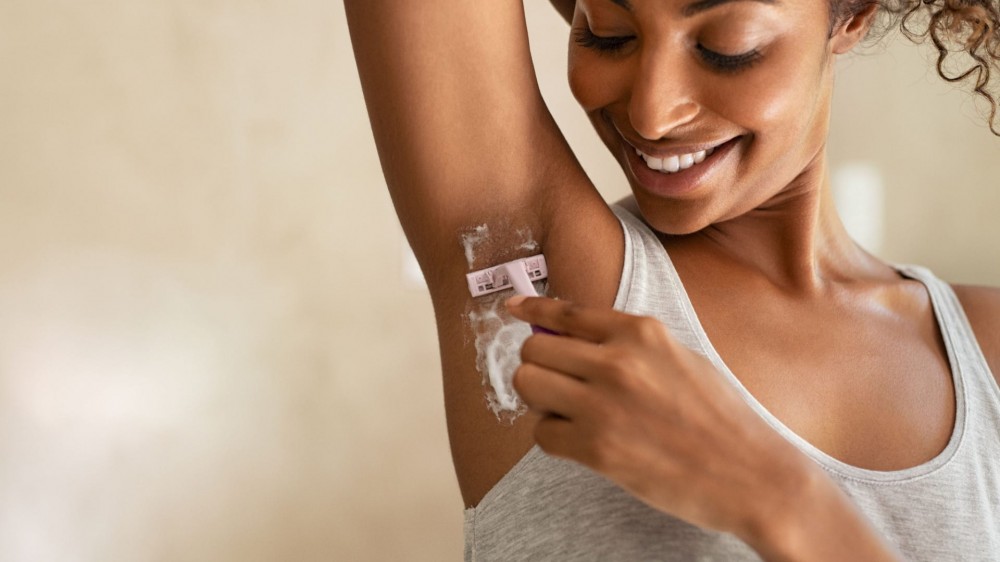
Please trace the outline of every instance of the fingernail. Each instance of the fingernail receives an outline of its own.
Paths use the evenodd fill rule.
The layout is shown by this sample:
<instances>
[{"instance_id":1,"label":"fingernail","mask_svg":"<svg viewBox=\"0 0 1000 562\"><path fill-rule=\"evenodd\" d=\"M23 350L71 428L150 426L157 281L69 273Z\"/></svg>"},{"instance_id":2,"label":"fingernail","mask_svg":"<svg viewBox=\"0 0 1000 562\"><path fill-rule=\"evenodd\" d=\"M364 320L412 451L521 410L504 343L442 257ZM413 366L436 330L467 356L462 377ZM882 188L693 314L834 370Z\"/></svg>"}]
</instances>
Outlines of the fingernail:
<instances>
[{"instance_id":1,"label":"fingernail","mask_svg":"<svg viewBox=\"0 0 1000 562\"><path fill-rule=\"evenodd\" d=\"M518 295L508 299L505 303L507 307L515 307L521 304L527 297L522 295Z\"/></svg>"}]
</instances>

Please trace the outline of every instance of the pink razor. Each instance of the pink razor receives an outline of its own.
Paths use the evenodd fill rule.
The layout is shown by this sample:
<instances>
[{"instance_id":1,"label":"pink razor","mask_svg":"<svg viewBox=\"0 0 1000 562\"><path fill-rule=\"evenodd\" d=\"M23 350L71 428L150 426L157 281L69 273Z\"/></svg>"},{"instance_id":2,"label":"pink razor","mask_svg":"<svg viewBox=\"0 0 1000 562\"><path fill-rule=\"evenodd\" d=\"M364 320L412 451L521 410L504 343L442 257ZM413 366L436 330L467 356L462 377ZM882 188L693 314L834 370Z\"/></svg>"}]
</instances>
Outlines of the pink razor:
<instances>
[{"instance_id":1,"label":"pink razor","mask_svg":"<svg viewBox=\"0 0 1000 562\"><path fill-rule=\"evenodd\" d=\"M513 288L516 294L531 297L539 296L533 285L533 281L546 279L548 273L544 256L540 254L535 256L515 260L501 265L467 274L467 281L471 294L475 297L486 295L506 289ZM556 335L556 333L541 327L531 325L533 333L544 333Z\"/></svg>"},{"instance_id":2,"label":"pink razor","mask_svg":"<svg viewBox=\"0 0 1000 562\"><path fill-rule=\"evenodd\" d=\"M517 294L528 296L538 296L531 281L546 279L548 274L545 258L542 254L530 257L519 259L501 265L467 274L467 280L470 291L473 297L479 297L506 289L513 288Z\"/></svg>"}]
</instances>

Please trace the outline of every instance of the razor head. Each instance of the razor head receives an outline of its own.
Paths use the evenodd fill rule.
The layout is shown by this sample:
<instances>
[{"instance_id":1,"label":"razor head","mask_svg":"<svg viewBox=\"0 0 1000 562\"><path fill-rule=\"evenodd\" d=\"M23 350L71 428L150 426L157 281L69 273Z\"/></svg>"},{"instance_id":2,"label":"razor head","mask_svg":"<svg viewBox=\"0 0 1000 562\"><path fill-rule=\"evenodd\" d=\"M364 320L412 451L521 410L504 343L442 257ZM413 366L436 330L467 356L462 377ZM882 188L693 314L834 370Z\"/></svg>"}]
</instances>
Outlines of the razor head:
<instances>
[{"instance_id":1,"label":"razor head","mask_svg":"<svg viewBox=\"0 0 1000 562\"><path fill-rule=\"evenodd\" d=\"M515 288L515 284L511 277L508 268L515 268L515 275L519 275L518 271L524 271L527 280L531 282L546 279L548 275L547 267L544 256L540 254L530 257L516 260L500 265L470 273L466 275L469 289L473 297L478 297L508 289Z\"/></svg>"}]
</instances>

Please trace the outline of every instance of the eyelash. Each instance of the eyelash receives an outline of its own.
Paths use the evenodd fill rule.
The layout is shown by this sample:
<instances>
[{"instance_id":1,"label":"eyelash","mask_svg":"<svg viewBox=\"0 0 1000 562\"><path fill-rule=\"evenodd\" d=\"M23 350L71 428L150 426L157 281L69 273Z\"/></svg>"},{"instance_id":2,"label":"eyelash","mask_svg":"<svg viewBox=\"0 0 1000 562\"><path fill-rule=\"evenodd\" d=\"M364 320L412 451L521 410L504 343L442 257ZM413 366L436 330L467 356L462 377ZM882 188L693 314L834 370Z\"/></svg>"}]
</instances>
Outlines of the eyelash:
<instances>
[{"instance_id":1,"label":"eyelash","mask_svg":"<svg viewBox=\"0 0 1000 562\"><path fill-rule=\"evenodd\" d=\"M699 44L698 43L697 49L704 60L720 72L729 73L734 73L751 68L761 59L761 53L756 49L751 50L737 55L723 55L710 50Z\"/></svg>"},{"instance_id":2,"label":"eyelash","mask_svg":"<svg viewBox=\"0 0 1000 562\"><path fill-rule=\"evenodd\" d=\"M574 39L577 44L587 48L595 50L601 53L610 54L614 54L619 51L635 38L631 36L609 37L603 37L595 35L588 27L583 27L575 30L574 35Z\"/></svg>"},{"instance_id":3,"label":"eyelash","mask_svg":"<svg viewBox=\"0 0 1000 562\"><path fill-rule=\"evenodd\" d=\"M735 73L750 68L760 60L762 54L756 49L737 55L724 55L710 50L699 44L696 48L704 61L718 71L725 73ZM574 39L577 44L583 47L591 49L603 54L614 55L620 51L635 38L631 36L611 37L603 37L595 35L588 27L575 29Z\"/></svg>"}]
</instances>

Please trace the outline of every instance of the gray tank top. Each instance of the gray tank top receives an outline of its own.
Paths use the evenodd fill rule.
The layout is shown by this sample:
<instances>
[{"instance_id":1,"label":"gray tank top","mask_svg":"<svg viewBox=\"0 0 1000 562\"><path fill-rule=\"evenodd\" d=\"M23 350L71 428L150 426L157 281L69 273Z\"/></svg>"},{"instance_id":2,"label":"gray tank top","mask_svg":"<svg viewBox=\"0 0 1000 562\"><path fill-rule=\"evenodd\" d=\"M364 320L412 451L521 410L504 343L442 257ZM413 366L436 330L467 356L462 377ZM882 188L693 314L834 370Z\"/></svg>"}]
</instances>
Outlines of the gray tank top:
<instances>
[{"instance_id":1,"label":"gray tank top","mask_svg":"<svg viewBox=\"0 0 1000 562\"><path fill-rule=\"evenodd\" d=\"M706 336L682 284L662 244L644 223L623 209L614 208L625 231L625 263L614 307L620 311L658 317L684 345L708 357L760 416L827 471L876 526L909 560L934 562L1000 560L1000 392L959 303L950 286L922 267L896 266L900 274L923 283L928 290L948 354L956 396L956 417L952 436L942 453L924 464L899 471L873 471L845 464L820 451L782 424L752 396L726 366ZM732 535L703 530L646 506L602 477L580 465L546 455L537 446L530 450L478 504L465 512L465 561L637 561L700 560L736 561L761 560L752 549Z\"/></svg>"}]
</instances>

